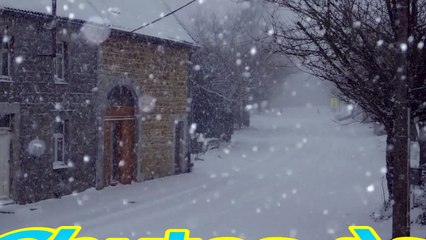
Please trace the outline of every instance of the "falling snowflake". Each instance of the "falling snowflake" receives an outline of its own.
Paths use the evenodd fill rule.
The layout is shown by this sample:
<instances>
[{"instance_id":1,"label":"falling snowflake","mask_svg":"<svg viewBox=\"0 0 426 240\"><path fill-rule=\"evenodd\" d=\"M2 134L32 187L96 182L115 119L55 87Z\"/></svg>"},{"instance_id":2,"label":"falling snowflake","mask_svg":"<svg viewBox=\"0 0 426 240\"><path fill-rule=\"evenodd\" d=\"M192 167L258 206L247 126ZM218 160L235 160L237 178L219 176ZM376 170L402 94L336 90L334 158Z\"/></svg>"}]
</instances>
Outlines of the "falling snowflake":
<instances>
[{"instance_id":1,"label":"falling snowflake","mask_svg":"<svg viewBox=\"0 0 426 240\"><path fill-rule=\"evenodd\" d=\"M256 47L252 47L250 51L250 54L253 56L257 54L257 48Z\"/></svg>"},{"instance_id":2,"label":"falling snowflake","mask_svg":"<svg viewBox=\"0 0 426 240\"><path fill-rule=\"evenodd\" d=\"M143 96L139 98L139 103L138 101L139 108L141 111L146 113L151 112L155 107L157 99L153 97L148 95L143 95Z\"/></svg>"},{"instance_id":3,"label":"falling snowflake","mask_svg":"<svg viewBox=\"0 0 426 240\"><path fill-rule=\"evenodd\" d=\"M111 31L112 30L108 27L108 23L102 18L98 16L94 16L94 17L89 18L89 20L85 23L81 29L81 32L85 38L88 42L96 44L100 44L102 43L109 38Z\"/></svg>"},{"instance_id":4,"label":"falling snowflake","mask_svg":"<svg viewBox=\"0 0 426 240\"><path fill-rule=\"evenodd\" d=\"M367 192L371 193L375 191L375 186L374 185L370 185L366 188Z\"/></svg>"},{"instance_id":5,"label":"falling snowflake","mask_svg":"<svg viewBox=\"0 0 426 240\"><path fill-rule=\"evenodd\" d=\"M86 163L90 162L90 156L86 155L83 157L83 161Z\"/></svg>"},{"instance_id":6,"label":"falling snowflake","mask_svg":"<svg viewBox=\"0 0 426 240\"><path fill-rule=\"evenodd\" d=\"M406 52L408 49L408 45L406 43L402 43L400 46L400 48L402 52Z\"/></svg>"},{"instance_id":7,"label":"falling snowflake","mask_svg":"<svg viewBox=\"0 0 426 240\"><path fill-rule=\"evenodd\" d=\"M23 56L19 56L15 58L15 63L20 64L22 64L24 60Z\"/></svg>"},{"instance_id":8,"label":"falling snowflake","mask_svg":"<svg viewBox=\"0 0 426 240\"><path fill-rule=\"evenodd\" d=\"M189 131L190 134L193 135L195 134L197 128L197 124L196 123L192 123L194 124L191 124Z\"/></svg>"}]
</instances>

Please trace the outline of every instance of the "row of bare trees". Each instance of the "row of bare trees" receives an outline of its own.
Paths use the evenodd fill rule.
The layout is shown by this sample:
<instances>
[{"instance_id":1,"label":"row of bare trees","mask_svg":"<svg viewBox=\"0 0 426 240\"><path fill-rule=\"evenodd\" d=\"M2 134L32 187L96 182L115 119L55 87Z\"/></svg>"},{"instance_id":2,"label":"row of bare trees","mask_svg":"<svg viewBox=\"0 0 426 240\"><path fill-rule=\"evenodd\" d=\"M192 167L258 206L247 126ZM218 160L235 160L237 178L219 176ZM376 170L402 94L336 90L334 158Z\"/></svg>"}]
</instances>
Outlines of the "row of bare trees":
<instances>
[{"instance_id":1,"label":"row of bare trees","mask_svg":"<svg viewBox=\"0 0 426 240\"><path fill-rule=\"evenodd\" d=\"M300 58L307 69L320 78L332 82L345 98L355 102L376 121L383 124L387 133L387 152L386 156L389 205L394 205L394 238L409 234L408 228L409 214L407 195L408 183L408 122L421 125L425 121L426 99L426 55L423 47L426 33L426 1L420 0L267 0L271 5L274 29L275 52ZM291 17L282 9L291 10Z\"/></svg>"},{"instance_id":2,"label":"row of bare trees","mask_svg":"<svg viewBox=\"0 0 426 240\"><path fill-rule=\"evenodd\" d=\"M194 21L189 31L199 46L192 56L193 72L192 76L194 99L198 99L194 103L195 120L204 131L215 133L216 137L224 127L229 132L229 125L236 125L240 126L247 121L246 106L257 106L262 102L268 101L272 91L279 88L284 75L287 69L282 67L288 63L287 57L272 54L266 46L272 43L272 34L269 30L270 26L266 24L265 13L262 8L251 5L239 11L232 11L225 15L220 15L213 13L204 12L194 16ZM208 123L210 129L203 129L203 123ZM227 114L233 114L232 120ZM221 129L214 129L217 125Z\"/></svg>"}]
</instances>

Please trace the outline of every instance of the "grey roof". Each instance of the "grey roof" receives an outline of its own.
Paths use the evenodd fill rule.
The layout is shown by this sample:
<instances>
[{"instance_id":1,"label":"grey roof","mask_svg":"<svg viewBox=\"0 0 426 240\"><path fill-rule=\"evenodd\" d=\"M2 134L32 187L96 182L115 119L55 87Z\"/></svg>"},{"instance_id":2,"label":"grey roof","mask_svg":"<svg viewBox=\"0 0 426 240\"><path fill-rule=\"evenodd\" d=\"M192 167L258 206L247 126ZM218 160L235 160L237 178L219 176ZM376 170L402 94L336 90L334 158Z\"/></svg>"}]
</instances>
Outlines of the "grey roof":
<instances>
[{"instance_id":1,"label":"grey roof","mask_svg":"<svg viewBox=\"0 0 426 240\"><path fill-rule=\"evenodd\" d=\"M129 32L134 30L143 25L149 23L170 12L170 5L177 6L181 6L189 2L189 0L167 0L167 5L161 0L57 0L58 4L57 11L57 15L60 17L107 25L111 28ZM194 44L194 41L175 16L171 15L151 25L145 27L135 32L135 33L173 41L185 43ZM9 8L19 10L45 14L51 14L51 0L0 0L0 8L5 9Z\"/></svg>"}]
</instances>

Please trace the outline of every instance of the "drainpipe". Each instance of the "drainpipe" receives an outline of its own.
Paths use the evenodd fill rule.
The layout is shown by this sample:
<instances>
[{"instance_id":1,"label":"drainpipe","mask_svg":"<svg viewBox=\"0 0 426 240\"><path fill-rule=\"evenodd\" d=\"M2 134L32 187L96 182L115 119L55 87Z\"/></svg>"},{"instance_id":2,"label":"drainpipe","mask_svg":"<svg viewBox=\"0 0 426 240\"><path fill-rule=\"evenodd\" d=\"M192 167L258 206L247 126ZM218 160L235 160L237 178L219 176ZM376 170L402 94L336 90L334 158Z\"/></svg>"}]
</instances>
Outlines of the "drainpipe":
<instances>
[{"instance_id":1,"label":"drainpipe","mask_svg":"<svg viewBox=\"0 0 426 240\"><path fill-rule=\"evenodd\" d=\"M56 56L56 51L57 33L57 0L52 0L52 21L51 25L52 37L52 55L51 55L53 60L52 63L53 61L52 67L53 65L53 70L56 66L53 64L55 64L54 60ZM55 74L54 70L53 73L54 74Z\"/></svg>"},{"instance_id":2,"label":"drainpipe","mask_svg":"<svg viewBox=\"0 0 426 240\"><path fill-rule=\"evenodd\" d=\"M187 85L188 91L188 99L190 99L189 103L188 125L189 128L191 124L192 124L194 119L193 106L193 102L192 81L192 75L193 77L192 70L192 61L191 63L193 52L194 54L194 49L191 49L189 55L188 68L189 66L188 73ZM188 127L185 133L189 136L188 140L187 161L187 171L188 173L192 172L193 164L191 160L192 146L192 139L189 133L189 129Z\"/></svg>"}]
</instances>

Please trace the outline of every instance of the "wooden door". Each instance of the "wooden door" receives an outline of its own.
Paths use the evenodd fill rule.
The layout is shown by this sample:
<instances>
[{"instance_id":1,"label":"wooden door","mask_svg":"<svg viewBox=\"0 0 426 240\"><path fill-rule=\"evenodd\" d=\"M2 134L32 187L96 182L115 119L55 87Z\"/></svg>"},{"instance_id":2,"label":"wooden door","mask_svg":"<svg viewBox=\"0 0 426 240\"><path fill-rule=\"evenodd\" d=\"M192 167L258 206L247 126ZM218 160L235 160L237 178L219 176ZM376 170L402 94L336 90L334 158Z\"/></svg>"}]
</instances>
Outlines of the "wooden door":
<instances>
[{"instance_id":1,"label":"wooden door","mask_svg":"<svg viewBox=\"0 0 426 240\"><path fill-rule=\"evenodd\" d=\"M120 121L114 121L113 123L112 138L112 165L111 182L116 185L119 181L121 184L121 171L120 169L122 165L123 143L122 138L123 140L122 129L122 122Z\"/></svg>"},{"instance_id":2,"label":"wooden door","mask_svg":"<svg viewBox=\"0 0 426 240\"><path fill-rule=\"evenodd\" d=\"M134 163L136 154L135 141L135 120L127 120L121 122L120 129L120 139L121 145L119 154L121 163L119 167L120 171L120 182L123 184L129 184L132 182L134 173Z\"/></svg>"},{"instance_id":3,"label":"wooden door","mask_svg":"<svg viewBox=\"0 0 426 240\"><path fill-rule=\"evenodd\" d=\"M103 170L104 186L108 186L111 185L112 173L112 164L113 144L113 126L114 126L112 121L105 121L104 124L104 163Z\"/></svg>"},{"instance_id":4,"label":"wooden door","mask_svg":"<svg viewBox=\"0 0 426 240\"><path fill-rule=\"evenodd\" d=\"M107 115L105 119L104 130L104 181L105 185L114 185L118 183L125 184L130 184L134 178L134 174L136 158L136 123L134 115L134 109L129 107L112 107L107 110Z\"/></svg>"},{"instance_id":5,"label":"wooden door","mask_svg":"<svg viewBox=\"0 0 426 240\"><path fill-rule=\"evenodd\" d=\"M112 185L117 183L126 184L130 184L134 178L134 171L136 159L136 121L135 106L136 102L131 90L124 86L118 86L113 88L108 95L109 107L106 109L105 118L104 157L105 183Z\"/></svg>"}]
</instances>

